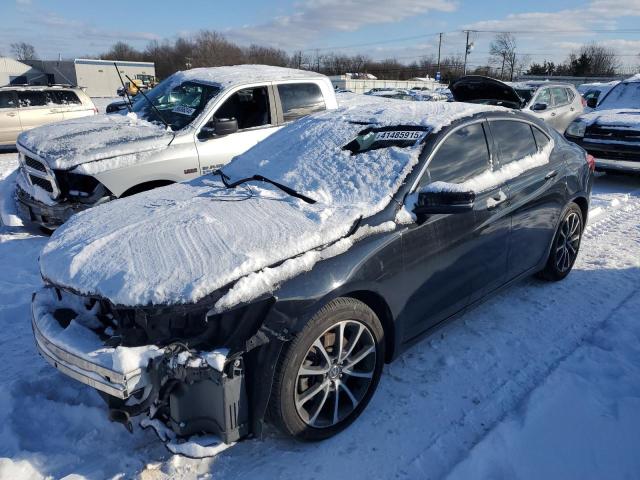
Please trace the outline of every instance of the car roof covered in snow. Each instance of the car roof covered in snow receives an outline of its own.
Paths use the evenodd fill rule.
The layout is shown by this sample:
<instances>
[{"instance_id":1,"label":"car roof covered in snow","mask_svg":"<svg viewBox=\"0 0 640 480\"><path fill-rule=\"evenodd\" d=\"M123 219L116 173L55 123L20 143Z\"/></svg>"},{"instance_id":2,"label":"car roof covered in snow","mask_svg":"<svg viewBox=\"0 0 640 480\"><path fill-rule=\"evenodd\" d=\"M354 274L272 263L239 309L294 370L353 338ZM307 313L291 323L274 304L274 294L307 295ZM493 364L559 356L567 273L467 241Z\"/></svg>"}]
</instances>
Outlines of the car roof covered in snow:
<instances>
[{"instance_id":1,"label":"car roof covered in snow","mask_svg":"<svg viewBox=\"0 0 640 480\"><path fill-rule=\"evenodd\" d=\"M320 79L327 79L328 77L318 73L309 71L273 66L249 64L243 65L202 68L196 68L184 71L177 72L167 79L173 83L180 84L186 81L190 81L213 85L223 88L252 83L276 81Z\"/></svg>"}]
</instances>

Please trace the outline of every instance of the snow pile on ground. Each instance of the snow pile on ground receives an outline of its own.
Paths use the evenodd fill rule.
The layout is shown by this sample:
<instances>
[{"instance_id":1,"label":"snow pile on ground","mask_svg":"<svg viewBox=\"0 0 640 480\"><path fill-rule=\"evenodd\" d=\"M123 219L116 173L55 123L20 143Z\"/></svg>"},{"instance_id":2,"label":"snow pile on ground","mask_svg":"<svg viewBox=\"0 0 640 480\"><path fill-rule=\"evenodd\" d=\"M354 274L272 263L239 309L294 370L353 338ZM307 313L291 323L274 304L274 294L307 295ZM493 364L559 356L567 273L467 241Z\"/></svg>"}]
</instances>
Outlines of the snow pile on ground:
<instances>
[{"instance_id":1,"label":"snow pile on ground","mask_svg":"<svg viewBox=\"0 0 640 480\"><path fill-rule=\"evenodd\" d=\"M342 148L357 137L367 126L420 125L435 131L455 120L488 109L483 106L459 104L379 102L367 105L347 106L334 111L303 119L280 130L229 164L223 171L234 181L258 173L292 188L318 201L314 205L290 196L270 185L251 183L231 189L225 188L219 177L210 175L110 203L76 214L54 234L41 255L41 271L47 280L85 294L99 295L123 305L167 304L192 302L244 276L274 264L336 241L348 233L356 219L369 217L385 208L418 159L421 146L381 148L353 155ZM300 268L310 268L308 262L298 262Z\"/></svg>"},{"instance_id":2,"label":"snow pile on ground","mask_svg":"<svg viewBox=\"0 0 640 480\"><path fill-rule=\"evenodd\" d=\"M24 224L18 216L15 199L15 190L16 180L19 174L17 155L7 154L0 156L0 225L20 227Z\"/></svg>"},{"instance_id":3,"label":"snow pile on ground","mask_svg":"<svg viewBox=\"0 0 640 480\"><path fill-rule=\"evenodd\" d=\"M43 158L51 168L67 170L83 163L107 158L165 148L174 137L172 133L155 124L128 115L98 115L68 120L35 128L22 133L18 138L18 145Z\"/></svg>"}]
</instances>

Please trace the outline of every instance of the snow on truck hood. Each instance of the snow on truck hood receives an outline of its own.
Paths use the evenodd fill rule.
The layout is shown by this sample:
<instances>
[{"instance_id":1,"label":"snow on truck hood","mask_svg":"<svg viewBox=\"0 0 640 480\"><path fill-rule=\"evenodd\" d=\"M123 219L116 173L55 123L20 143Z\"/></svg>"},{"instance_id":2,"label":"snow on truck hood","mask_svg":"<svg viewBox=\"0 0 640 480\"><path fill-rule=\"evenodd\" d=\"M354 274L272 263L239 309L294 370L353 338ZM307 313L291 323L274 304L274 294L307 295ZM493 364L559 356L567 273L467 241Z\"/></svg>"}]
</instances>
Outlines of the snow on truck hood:
<instances>
[{"instance_id":1,"label":"snow on truck hood","mask_svg":"<svg viewBox=\"0 0 640 480\"><path fill-rule=\"evenodd\" d=\"M223 171L233 180L258 173L318 200L316 204L308 204L267 184L252 182L230 189L225 188L218 176L209 175L102 205L75 215L51 237L40 257L41 272L46 281L83 293L102 296L119 305L173 304L194 302L222 287L269 266L339 240L348 233L358 218L366 218L382 210L418 160L421 146L380 148L353 155L342 148L367 127L414 125L435 131L457 119L492 108L478 105L384 101L379 100L367 106L361 102L300 120L282 129L232 161Z\"/></svg>"},{"instance_id":2,"label":"snow on truck hood","mask_svg":"<svg viewBox=\"0 0 640 480\"><path fill-rule=\"evenodd\" d=\"M63 121L26 131L18 136L18 146L36 154L44 159L54 169L68 170L84 163L122 155L145 152L166 147L175 135L163 127L137 118L134 114L124 115L108 115L102 114Z\"/></svg>"},{"instance_id":3,"label":"snow on truck hood","mask_svg":"<svg viewBox=\"0 0 640 480\"><path fill-rule=\"evenodd\" d=\"M625 109L597 110L583 115L578 119L590 125L596 125L604 127L609 127L633 130L640 130L640 109L627 108Z\"/></svg>"}]
</instances>

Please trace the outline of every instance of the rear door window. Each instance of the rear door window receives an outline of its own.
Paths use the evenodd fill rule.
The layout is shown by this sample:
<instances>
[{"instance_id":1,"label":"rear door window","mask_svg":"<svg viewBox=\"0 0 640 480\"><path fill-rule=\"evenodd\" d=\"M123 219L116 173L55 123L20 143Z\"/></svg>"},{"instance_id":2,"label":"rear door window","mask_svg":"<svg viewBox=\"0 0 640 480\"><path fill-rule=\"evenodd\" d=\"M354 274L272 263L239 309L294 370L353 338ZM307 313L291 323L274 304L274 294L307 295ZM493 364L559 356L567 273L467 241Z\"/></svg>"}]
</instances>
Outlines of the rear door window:
<instances>
[{"instance_id":1,"label":"rear door window","mask_svg":"<svg viewBox=\"0 0 640 480\"><path fill-rule=\"evenodd\" d=\"M325 101L320 88L317 84L309 83L301 83L297 84L282 84L277 86L278 91L282 107L284 122L292 121L315 112L322 111L326 109Z\"/></svg>"},{"instance_id":2,"label":"rear door window","mask_svg":"<svg viewBox=\"0 0 640 480\"><path fill-rule=\"evenodd\" d=\"M501 163L504 165L521 159L529 155L535 154L538 150L535 139L532 132L531 127L528 123L510 120L496 120L491 122L491 130L494 139L499 148L501 156Z\"/></svg>"},{"instance_id":3,"label":"rear door window","mask_svg":"<svg viewBox=\"0 0 640 480\"><path fill-rule=\"evenodd\" d=\"M10 91L4 91L0 93L0 108L17 108L17 103L16 98L14 92Z\"/></svg>"},{"instance_id":4,"label":"rear door window","mask_svg":"<svg viewBox=\"0 0 640 480\"><path fill-rule=\"evenodd\" d=\"M43 106L47 106L47 96L44 91L18 91L17 93L20 107L23 108Z\"/></svg>"},{"instance_id":5,"label":"rear door window","mask_svg":"<svg viewBox=\"0 0 640 480\"><path fill-rule=\"evenodd\" d=\"M446 138L440 146L429 164L426 173L420 181L420 188L436 181L441 181L449 183L462 183L490 169L490 154L483 126L480 122L459 128Z\"/></svg>"},{"instance_id":6,"label":"rear door window","mask_svg":"<svg viewBox=\"0 0 640 480\"><path fill-rule=\"evenodd\" d=\"M534 136L536 142L537 150L540 151L549 144L550 141L549 138L538 128L531 126Z\"/></svg>"},{"instance_id":7,"label":"rear door window","mask_svg":"<svg viewBox=\"0 0 640 480\"><path fill-rule=\"evenodd\" d=\"M71 91L48 91L48 93L53 102L54 103L62 105L80 105L81 101L75 93Z\"/></svg>"}]
</instances>

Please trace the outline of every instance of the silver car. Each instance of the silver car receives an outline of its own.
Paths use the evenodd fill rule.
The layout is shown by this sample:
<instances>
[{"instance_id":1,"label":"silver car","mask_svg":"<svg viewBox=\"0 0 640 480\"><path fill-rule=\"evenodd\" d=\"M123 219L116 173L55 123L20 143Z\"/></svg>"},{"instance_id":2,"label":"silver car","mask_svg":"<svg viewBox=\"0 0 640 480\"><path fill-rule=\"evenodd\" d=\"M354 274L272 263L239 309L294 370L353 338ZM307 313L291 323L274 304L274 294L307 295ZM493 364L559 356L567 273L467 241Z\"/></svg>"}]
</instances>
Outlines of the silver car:
<instances>
[{"instance_id":1,"label":"silver car","mask_svg":"<svg viewBox=\"0 0 640 480\"><path fill-rule=\"evenodd\" d=\"M82 89L65 86L9 86L0 88L0 146L14 146L20 133L35 127L59 121L88 116L97 115L97 110L91 99Z\"/></svg>"},{"instance_id":2,"label":"silver car","mask_svg":"<svg viewBox=\"0 0 640 480\"><path fill-rule=\"evenodd\" d=\"M584 103L582 98L573 85L562 83L554 83L545 81L535 82L508 83L487 77L479 76L466 76L453 83L450 88L455 100L465 102L504 106L525 111L543 120L559 132L564 133L568 125L584 112Z\"/></svg>"}]
</instances>

